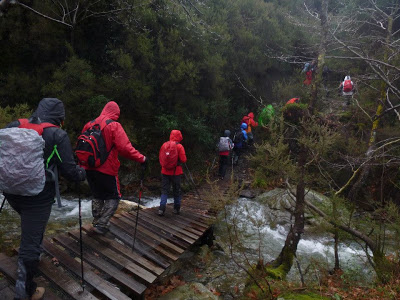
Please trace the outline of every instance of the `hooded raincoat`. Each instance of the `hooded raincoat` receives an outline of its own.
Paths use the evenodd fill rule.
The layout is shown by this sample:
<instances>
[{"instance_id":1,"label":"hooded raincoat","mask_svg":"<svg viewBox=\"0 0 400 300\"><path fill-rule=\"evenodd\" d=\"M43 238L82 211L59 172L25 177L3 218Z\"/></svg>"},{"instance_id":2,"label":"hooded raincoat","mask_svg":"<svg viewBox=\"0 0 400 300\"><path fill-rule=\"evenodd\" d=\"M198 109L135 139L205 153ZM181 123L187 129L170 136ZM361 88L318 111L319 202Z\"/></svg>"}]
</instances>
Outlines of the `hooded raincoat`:
<instances>
[{"instance_id":1,"label":"hooded raincoat","mask_svg":"<svg viewBox=\"0 0 400 300\"><path fill-rule=\"evenodd\" d=\"M182 166L179 165L179 162L184 163L186 163L187 160L184 147L179 143L183 140L182 133L178 130L172 130L170 134L170 141L177 142L178 158L178 164L175 170L166 169L162 167L161 173L165 175L182 175L183 171Z\"/></svg>"},{"instance_id":2,"label":"hooded raincoat","mask_svg":"<svg viewBox=\"0 0 400 300\"><path fill-rule=\"evenodd\" d=\"M108 120L113 120L114 122L109 123L103 130L103 135L106 145L107 151L110 151L108 158L102 165L97 168L84 167L88 170L95 170L102 173L114 176L118 176L118 171L120 167L120 162L118 158L119 154L126 158L137 162L142 163L146 160L146 157L133 147L128 137L121 124L117 121L120 115L120 109L117 103L113 101L109 101L104 107L99 117L95 119L95 123L99 124ZM83 127L82 134L94 124L91 120Z\"/></svg>"},{"instance_id":3,"label":"hooded raincoat","mask_svg":"<svg viewBox=\"0 0 400 300\"><path fill-rule=\"evenodd\" d=\"M248 115L243 117L242 119L242 123L246 123L248 126L246 130L247 134L248 133L252 131L252 127L256 127L258 126L258 122L254 121L254 113L252 112L251 111Z\"/></svg>"}]
</instances>

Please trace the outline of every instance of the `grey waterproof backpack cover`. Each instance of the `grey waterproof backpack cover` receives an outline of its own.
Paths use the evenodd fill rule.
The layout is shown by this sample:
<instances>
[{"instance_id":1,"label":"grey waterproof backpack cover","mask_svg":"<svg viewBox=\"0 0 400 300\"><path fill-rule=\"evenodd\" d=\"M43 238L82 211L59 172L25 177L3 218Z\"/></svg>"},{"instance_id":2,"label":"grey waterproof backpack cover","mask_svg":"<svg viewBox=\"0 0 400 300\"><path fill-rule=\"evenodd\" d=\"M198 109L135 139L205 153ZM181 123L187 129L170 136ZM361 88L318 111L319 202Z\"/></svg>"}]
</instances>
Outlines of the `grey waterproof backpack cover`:
<instances>
[{"instance_id":1,"label":"grey waterproof backpack cover","mask_svg":"<svg viewBox=\"0 0 400 300\"><path fill-rule=\"evenodd\" d=\"M232 147L229 140L229 137L220 137L220 140L218 146L218 150L219 152L223 152L228 151L232 149Z\"/></svg>"},{"instance_id":2,"label":"grey waterproof backpack cover","mask_svg":"<svg viewBox=\"0 0 400 300\"><path fill-rule=\"evenodd\" d=\"M25 196L33 196L39 194L44 188L46 178L45 174L44 153L45 142L39 133L32 129L13 127L12 128L0 129L0 190L10 194Z\"/></svg>"}]
</instances>

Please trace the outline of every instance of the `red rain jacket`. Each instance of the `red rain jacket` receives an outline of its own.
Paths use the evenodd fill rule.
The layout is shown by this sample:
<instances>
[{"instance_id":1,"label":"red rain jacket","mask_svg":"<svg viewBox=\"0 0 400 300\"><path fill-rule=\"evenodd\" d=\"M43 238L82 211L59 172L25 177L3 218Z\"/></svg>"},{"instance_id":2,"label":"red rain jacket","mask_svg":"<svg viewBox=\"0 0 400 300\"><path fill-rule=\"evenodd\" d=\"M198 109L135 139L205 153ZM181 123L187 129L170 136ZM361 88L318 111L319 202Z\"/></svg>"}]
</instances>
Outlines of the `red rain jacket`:
<instances>
[{"instance_id":1,"label":"red rain jacket","mask_svg":"<svg viewBox=\"0 0 400 300\"><path fill-rule=\"evenodd\" d=\"M137 162L142 163L146 160L146 157L133 147L121 124L117 121L120 115L120 109L117 103L113 101L109 101L105 106L99 117L95 119L99 124L104 120L113 120L114 122L109 123L103 130L103 136L105 140L107 151L110 151L108 158L100 167L94 168L84 167L88 170L95 170L108 175L118 176L118 171L120 166L120 162L118 158L119 154L126 158ZM82 134L94 124L90 121L83 127Z\"/></svg>"},{"instance_id":2,"label":"red rain jacket","mask_svg":"<svg viewBox=\"0 0 400 300\"><path fill-rule=\"evenodd\" d=\"M172 141L177 142L178 160L178 164L175 170L172 170L166 169L162 167L161 173L165 175L182 175L183 173L182 167L179 164L179 162L184 163L186 163L187 160L184 147L179 143L181 142L183 138L181 132L178 130L172 130L170 135L170 139L168 140Z\"/></svg>"},{"instance_id":3,"label":"red rain jacket","mask_svg":"<svg viewBox=\"0 0 400 300\"><path fill-rule=\"evenodd\" d=\"M299 102L299 98L293 98L289 100L289 102L288 100L286 104L290 104L297 103Z\"/></svg>"},{"instance_id":4,"label":"red rain jacket","mask_svg":"<svg viewBox=\"0 0 400 300\"><path fill-rule=\"evenodd\" d=\"M243 117L242 119L242 123L246 123L248 126L246 130L246 132L251 132L251 128L253 127L257 127L258 126L258 122L254 121L254 115L251 111L248 115Z\"/></svg>"}]
</instances>

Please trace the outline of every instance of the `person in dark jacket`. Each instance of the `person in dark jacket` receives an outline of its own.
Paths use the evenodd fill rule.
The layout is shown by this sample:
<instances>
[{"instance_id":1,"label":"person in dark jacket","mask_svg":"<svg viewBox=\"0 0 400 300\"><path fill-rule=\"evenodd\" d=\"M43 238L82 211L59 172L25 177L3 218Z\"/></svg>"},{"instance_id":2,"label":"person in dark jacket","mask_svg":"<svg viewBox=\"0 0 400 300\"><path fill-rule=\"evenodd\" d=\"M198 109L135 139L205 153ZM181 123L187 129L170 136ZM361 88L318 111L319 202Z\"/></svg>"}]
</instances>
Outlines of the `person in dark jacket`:
<instances>
[{"instance_id":1,"label":"person in dark jacket","mask_svg":"<svg viewBox=\"0 0 400 300\"><path fill-rule=\"evenodd\" d=\"M246 129L247 129L247 125L246 123L242 123L240 129L241 135L239 136L237 135L234 139L233 158L232 164L237 165L242 152L242 149L244 144L247 140L248 139Z\"/></svg>"},{"instance_id":2,"label":"person in dark jacket","mask_svg":"<svg viewBox=\"0 0 400 300\"><path fill-rule=\"evenodd\" d=\"M41 246L45 229L49 219L56 192L54 181L46 181L44 188L37 196L22 196L10 194L4 194L11 207L20 215L21 221L21 241L19 250L18 265L18 276L15 289L15 300L20 299L31 299L35 300L42 299L45 289L36 285L32 278L38 273L39 258L42 251ZM55 154L49 162L49 168L56 165L62 176L71 181L81 181L85 180L85 171L75 164L71 144L68 136L66 132L59 127L64 123L65 113L62 101L56 98L43 98L40 103L28 122L38 124L47 122L57 126L44 128L42 136L45 142L44 157L44 162L48 159L56 144L61 160ZM7 125L7 128L20 126L20 121L14 121Z\"/></svg>"},{"instance_id":3,"label":"person in dark jacket","mask_svg":"<svg viewBox=\"0 0 400 300\"><path fill-rule=\"evenodd\" d=\"M229 157L230 153L230 151L234 146L232 141L230 137L231 132L229 130L225 130L224 133L224 137L220 137L219 150L219 158L220 156L219 165L219 170L218 174L220 179L223 180L225 176L228 164ZM228 149L221 149L221 139L225 139L228 145Z\"/></svg>"},{"instance_id":4,"label":"person in dark jacket","mask_svg":"<svg viewBox=\"0 0 400 300\"><path fill-rule=\"evenodd\" d=\"M92 210L94 231L100 234L105 234L108 230L109 221L117 209L121 196L118 174L120 166L120 162L118 158L119 154L124 157L142 164L143 169L146 165L146 157L133 147L128 137L121 124L117 121L120 115L120 108L116 102L111 101L106 104L98 118L93 121L88 122L83 128L82 133L89 129L95 124L100 124L104 122L108 123L102 131L106 146L107 151L109 154L105 162L97 168L84 167L87 173L87 179L94 198L92 201Z\"/></svg>"},{"instance_id":5,"label":"person in dark jacket","mask_svg":"<svg viewBox=\"0 0 400 300\"><path fill-rule=\"evenodd\" d=\"M172 169L168 169L162 166L161 172L162 176L162 190L160 204L158 214L163 217L165 211L168 197L168 193L172 184L173 189L174 203L174 208L173 212L176 214L180 214L181 202L181 190L180 186L181 180L181 175L183 174L183 170L180 163L186 163L187 159L184 147L180 142L183 140L182 133L178 130L171 130L170 137L169 141L175 142L177 146L178 161L178 165Z\"/></svg>"}]
</instances>

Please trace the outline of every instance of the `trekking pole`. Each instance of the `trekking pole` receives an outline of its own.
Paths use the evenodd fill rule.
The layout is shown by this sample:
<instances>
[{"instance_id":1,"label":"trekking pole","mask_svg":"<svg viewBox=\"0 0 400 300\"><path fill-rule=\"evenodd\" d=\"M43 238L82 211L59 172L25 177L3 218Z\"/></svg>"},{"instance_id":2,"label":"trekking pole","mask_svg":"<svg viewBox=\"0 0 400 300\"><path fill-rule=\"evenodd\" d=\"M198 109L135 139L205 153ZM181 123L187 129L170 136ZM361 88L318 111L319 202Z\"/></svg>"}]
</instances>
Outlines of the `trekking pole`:
<instances>
[{"instance_id":1,"label":"trekking pole","mask_svg":"<svg viewBox=\"0 0 400 300\"><path fill-rule=\"evenodd\" d=\"M4 197L3 201L0 208L0 214L4 206L6 199L6 197Z\"/></svg>"},{"instance_id":2,"label":"trekking pole","mask_svg":"<svg viewBox=\"0 0 400 300\"><path fill-rule=\"evenodd\" d=\"M84 274L83 258L83 254L82 229L82 218L81 199L80 186L80 182L78 182L77 185L78 192L79 208L79 221L80 239L80 250L81 268L81 277L82 285L81 283L82 288L82 292L84 292L85 287Z\"/></svg>"},{"instance_id":3,"label":"trekking pole","mask_svg":"<svg viewBox=\"0 0 400 300\"><path fill-rule=\"evenodd\" d=\"M188 172L190 180L191 180L191 184L192 183L195 190L200 200L202 200L200 195L197 189L195 184L191 173L185 162L184 164Z\"/></svg>"},{"instance_id":4,"label":"trekking pole","mask_svg":"<svg viewBox=\"0 0 400 300\"><path fill-rule=\"evenodd\" d=\"M132 249L132 253L134 250L134 249L136 237L137 228L138 224L138 220L140 207L140 203L143 190L143 182L145 174L145 169L142 169L142 172L140 181L140 185L138 199L137 213L136 215L135 228L133 242Z\"/></svg>"}]
</instances>

